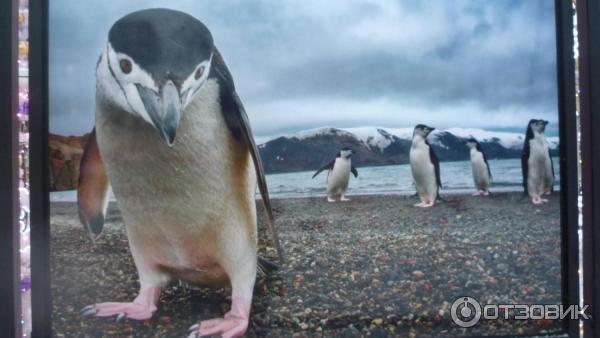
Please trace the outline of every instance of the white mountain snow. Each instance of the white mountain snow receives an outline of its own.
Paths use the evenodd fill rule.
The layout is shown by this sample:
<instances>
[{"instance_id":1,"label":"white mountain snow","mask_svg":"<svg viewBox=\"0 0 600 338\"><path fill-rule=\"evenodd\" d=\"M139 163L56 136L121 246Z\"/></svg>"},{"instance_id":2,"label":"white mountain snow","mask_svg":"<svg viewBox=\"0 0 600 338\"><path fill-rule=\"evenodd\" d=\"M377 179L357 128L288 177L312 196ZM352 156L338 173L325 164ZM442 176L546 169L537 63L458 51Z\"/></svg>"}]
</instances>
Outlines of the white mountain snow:
<instances>
[{"instance_id":1,"label":"white mountain snow","mask_svg":"<svg viewBox=\"0 0 600 338\"><path fill-rule=\"evenodd\" d=\"M332 134L348 136L356 138L364 144L371 147L376 147L382 150L391 144L394 136L400 139L411 140L413 132L413 127L403 128L389 128L366 126L365 127L345 128L341 128L323 127L301 131L290 135L286 135L287 138L295 138L301 140L317 136ZM481 142L498 143L502 146L509 149L520 149L523 144L525 135L521 133L502 132L473 128L458 128L456 127L443 130L435 130L430 137L430 142L443 146L437 139L447 133L451 134L459 138L468 138L473 137ZM559 137L548 137L548 142L551 149L556 149L559 144Z\"/></svg>"}]
</instances>

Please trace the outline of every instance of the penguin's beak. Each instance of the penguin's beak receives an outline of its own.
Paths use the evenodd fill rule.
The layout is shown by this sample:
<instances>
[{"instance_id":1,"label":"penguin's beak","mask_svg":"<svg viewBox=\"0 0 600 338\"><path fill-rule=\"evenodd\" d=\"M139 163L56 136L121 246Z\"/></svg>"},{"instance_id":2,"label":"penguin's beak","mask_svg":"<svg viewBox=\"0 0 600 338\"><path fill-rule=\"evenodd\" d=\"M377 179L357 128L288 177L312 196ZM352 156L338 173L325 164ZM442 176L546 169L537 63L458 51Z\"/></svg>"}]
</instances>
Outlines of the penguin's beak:
<instances>
[{"instance_id":1,"label":"penguin's beak","mask_svg":"<svg viewBox=\"0 0 600 338\"><path fill-rule=\"evenodd\" d=\"M162 86L160 96L154 91L138 84L137 86L140 96L148 114L154 125L168 145L172 146L175 140L177 130L182 113L182 104L179 91L172 81L170 79Z\"/></svg>"}]
</instances>

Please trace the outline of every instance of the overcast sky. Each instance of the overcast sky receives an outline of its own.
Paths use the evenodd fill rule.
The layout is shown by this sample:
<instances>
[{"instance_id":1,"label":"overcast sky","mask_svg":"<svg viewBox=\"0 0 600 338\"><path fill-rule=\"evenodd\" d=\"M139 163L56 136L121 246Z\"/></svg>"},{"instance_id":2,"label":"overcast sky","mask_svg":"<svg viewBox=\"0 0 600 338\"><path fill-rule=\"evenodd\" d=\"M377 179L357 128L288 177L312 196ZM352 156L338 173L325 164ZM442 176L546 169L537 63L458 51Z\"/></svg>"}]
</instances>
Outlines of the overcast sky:
<instances>
[{"instance_id":1,"label":"overcast sky","mask_svg":"<svg viewBox=\"0 0 600 338\"><path fill-rule=\"evenodd\" d=\"M528 120L535 117L548 119L552 124L549 133L556 134L557 113L556 56L553 0L454 0L422 1L302 0L294 1L272 0L187 0L105 1L53 0L50 4L50 131L56 133L77 135L90 131L93 126L95 79L95 65L112 23L127 13L144 8L159 7L178 9L189 13L206 24L231 71L248 114L256 137L262 141L274 136L322 126L343 127L371 126L404 127L425 123L439 128L458 127L478 127L495 130L523 131Z\"/></svg>"}]
</instances>

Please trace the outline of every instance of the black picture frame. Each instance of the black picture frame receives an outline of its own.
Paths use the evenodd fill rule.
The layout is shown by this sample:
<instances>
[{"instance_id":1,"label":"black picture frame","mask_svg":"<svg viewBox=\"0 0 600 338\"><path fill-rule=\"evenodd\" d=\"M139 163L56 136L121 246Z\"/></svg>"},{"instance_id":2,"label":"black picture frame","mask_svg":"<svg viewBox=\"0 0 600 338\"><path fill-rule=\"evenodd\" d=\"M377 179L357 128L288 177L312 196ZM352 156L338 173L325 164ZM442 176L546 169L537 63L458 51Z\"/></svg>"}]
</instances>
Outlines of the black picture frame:
<instances>
[{"instance_id":1,"label":"black picture frame","mask_svg":"<svg viewBox=\"0 0 600 338\"><path fill-rule=\"evenodd\" d=\"M557 70L559 122L559 136L561 140L560 158L561 172L561 219L562 271L563 277L562 294L563 304L579 304L579 255L578 222L579 212L577 203L579 194L578 181L577 129L575 79L574 39L573 32L574 22L573 18L574 14L573 2L565 0L555 0L556 16ZM580 337L579 320L564 320L565 332L571 337Z\"/></svg>"},{"instance_id":2,"label":"black picture frame","mask_svg":"<svg viewBox=\"0 0 600 338\"><path fill-rule=\"evenodd\" d=\"M600 216L600 135L595 130L600 127L600 67L600 46L598 42L600 38L600 1L579 0L577 8L578 21L577 25L579 40L579 85L581 133L581 150L582 164L581 173L583 202L582 209L583 224L582 229L583 279L583 302L591 307L592 320L584 323L584 337L588 338L600 336L600 331L596 329L600 324L600 318L593 315L600 306L600 286L597 282L600 275L600 231L599 226Z\"/></svg>"},{"instance_id":3,"label":"black picture frame","mask_svg":"<svg viewBox=\"0 0 600 338\"><path fill-rule=\"evenodd\" d=\"M0 309L0 332L8 337L21 335L20 276L20 253L19 226L18 183L19 171L17 158L19 141L18 128L18 119L16 115L18 104L17 50L18 40L18 0L7 0L0 2L0 64L0 125L2 129L0 133L0 272L0 298L2 305Z\"/></svg>"},{"instance_id":4,"label":"black picture frame","mask_svg":"<svg viewBox=\"0 0 600 338\"><path fill-rule=\"evenodd\" d=\"M52 337L51 326L50 265L50 249L48 167L48 0L30 1L30 61L30 136L31 208L31 259L32 281L32 317L33 325L32 338ZM561 193L562 251L562 298L564 304L579 304L578 251L578 208L577 129L575 97L575 63L573 57L573 9L571 0L555 0L557 45L557 73L560 125L559 131L560 139ZM579 337L579 321L565 320L564 332L573 337Z\"/></svg>"},{"instance_id":5,"label":"black picture frame","mask_svg":"<svg viewBox=\"0 0 600 338\"><path fill-rule=\"evenodd\" d=\"M31 337L35 338L48 337L52 336L51 325L50 260L49 194L48 179L48 0L30 1L29 14L29 31L30 53L29 57L30 119L30 216L31 276L32 330Z\"/></svg>"}]
</instances>

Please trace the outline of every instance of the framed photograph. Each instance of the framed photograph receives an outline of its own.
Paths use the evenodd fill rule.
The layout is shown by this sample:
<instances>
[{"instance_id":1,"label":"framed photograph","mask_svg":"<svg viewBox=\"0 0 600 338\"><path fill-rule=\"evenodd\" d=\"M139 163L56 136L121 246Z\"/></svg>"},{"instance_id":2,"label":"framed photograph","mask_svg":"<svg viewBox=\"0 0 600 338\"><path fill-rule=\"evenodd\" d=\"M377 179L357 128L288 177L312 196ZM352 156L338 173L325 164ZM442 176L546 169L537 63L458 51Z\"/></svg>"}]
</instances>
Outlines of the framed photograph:
<instances>
[{"instance_id":1,"label":"framed photograph","mask_svg":"<svg viewBox=\"0 0 600 338\"><path fill-rule=\"evenodd\" d=\"M31 3L31 209L33 336L190 337L213 336L438 337L578 335L580 317L577 242L577 163L572 6L569 1L405 1L299 2L179 1L91 2L56 0Z\"/></svg>"}]
</instances>

